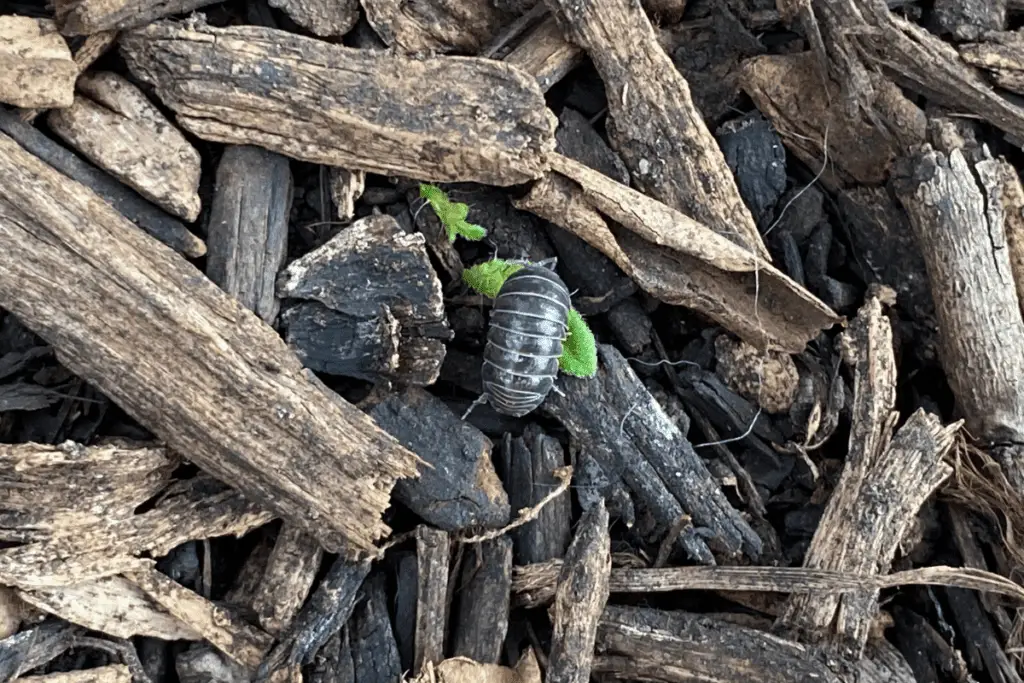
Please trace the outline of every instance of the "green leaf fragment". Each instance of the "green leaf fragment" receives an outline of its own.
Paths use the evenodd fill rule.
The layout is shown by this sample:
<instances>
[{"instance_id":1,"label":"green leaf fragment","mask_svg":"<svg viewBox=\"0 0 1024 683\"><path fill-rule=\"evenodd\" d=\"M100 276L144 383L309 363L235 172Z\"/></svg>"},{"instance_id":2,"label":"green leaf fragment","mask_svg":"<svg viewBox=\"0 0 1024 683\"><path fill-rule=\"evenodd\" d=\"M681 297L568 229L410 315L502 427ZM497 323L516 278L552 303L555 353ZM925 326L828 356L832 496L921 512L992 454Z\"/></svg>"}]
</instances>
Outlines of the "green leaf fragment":
<instances>
[{"instance_id":1,"label":"green leaf fragment","mask_svg":"<svg viewBox=\"0 0 1024 683\"><path fill-rule=\"evenodd\" d=\"M494 259L463 270L462 279L469 287L481 294L490 298L495 298L506 280L515 272L523 268L523 264L513 263L500 259Z\"/></svg>"},{"instance_id":2,"label":"green leaf fragment","mask_svg":"<svg viewBox=\"0 0 1024 683\"><path fill-rule=\"evenodd\" d=\"M460 235L466 239L476 241L483 239L487 234L485 229L481 226L467 222L469 207L465 203L451 202L443 190L433 185L420 183L420 197L426 199L442 224L446 229L449 241L453 242Z\"/></svg>"},{"instance_id":3,"label":"green leaf fragment","mask_svg":"<svg viewBox=\"0 0 1024 683\"><path fill-rule=\"evenodd\" d=\"M568 336L563 345L563 352L559 360L560 369L567 374L579 377L591 377L596 374L598 362L595 337L579 312L572 307L567 315Z\"/></svg>"}]
</instances>

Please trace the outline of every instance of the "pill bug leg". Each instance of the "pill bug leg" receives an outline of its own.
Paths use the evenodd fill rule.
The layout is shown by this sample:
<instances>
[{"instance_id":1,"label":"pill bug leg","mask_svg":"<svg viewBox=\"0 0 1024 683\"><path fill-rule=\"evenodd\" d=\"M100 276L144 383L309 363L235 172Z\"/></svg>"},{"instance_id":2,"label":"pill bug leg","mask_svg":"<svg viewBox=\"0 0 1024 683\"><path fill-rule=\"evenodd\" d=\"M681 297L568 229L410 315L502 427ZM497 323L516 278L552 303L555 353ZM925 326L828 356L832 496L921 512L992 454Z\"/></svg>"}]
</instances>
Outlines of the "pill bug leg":
<instances>
[{"instance_id":1,"label":"pill bug leg","mask_svg":"<svg viewBox=\"0 0 1024 683\"><path fill-rule=\"evenodd\" d=\"M485 403L487 403L488 399L488 394L482 394L472 403L470 405L462 416L461 420L465 421L475 408Z\"/></svg>"}]
</instances>

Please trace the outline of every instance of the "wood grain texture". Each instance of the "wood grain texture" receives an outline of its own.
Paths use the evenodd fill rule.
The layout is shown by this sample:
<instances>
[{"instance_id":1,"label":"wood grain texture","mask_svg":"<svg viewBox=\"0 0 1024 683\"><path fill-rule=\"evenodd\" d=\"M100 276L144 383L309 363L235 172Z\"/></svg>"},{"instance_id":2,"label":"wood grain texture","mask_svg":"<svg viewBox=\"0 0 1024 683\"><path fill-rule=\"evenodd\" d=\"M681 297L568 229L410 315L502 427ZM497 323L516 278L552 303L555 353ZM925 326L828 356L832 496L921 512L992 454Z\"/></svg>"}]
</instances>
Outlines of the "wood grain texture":
<instances>
[{"instance_id":1,"label":"wood grain texture","mask_svg":"<svg viewBox=\"0 0 1024 683\"><path fill-rule=\"evenodd\" d=\"M154 85L161 100L178 114L178 124L199 137L216 142L257 145L297 159L355 170L411 177L433 182L457 181L509 186L539 177L545 167L544 154L554 148L555 117L545 106L543 94L532 77L513 67L495 61L468 57L414 59L383 51L348 48L272 29L254 27L214 28L198 23L159 22L123 36L120 49L135 77Z\"/></svg>"},{"instance_id":2,"label":"wood grain texture","mask_svg":"<svg viewBox=\"0 0 1024 683\"><path fill-rule=\"evenodd\" d=\"M108 30L126 30L145 25L158 19L179 14L184 14L208 5L215 4L216 0L57 0L55 3L56 17L63 34L72 36L79 35L89 35Z\"/></svg>"},{"instance_id":3,"label":"wood grain texture","mask_svg":"<svg viewBox=\"0 0 1024 683\"><path fill-rule=\"evenodd\" d=\"M502 60L522 69L536 78L542 90L546 92L575 68L584 62L586 52L578 46L566 40L561 29L554 18L549 16L528 32L520 43Z\"/></svg>"},{"instance_id":4,"label":"wood grain texture","mask_svg":"<svg viewBox=\"0 0 1024 683\"><path fill-rule=\"evenodd\" d=\"M251 605L257 615L259 626L272 635L277 636L284 632L292 622L307 598L317 576L323 554L322 550L314 538L295 525L285 524L279 533L266 564L260 584L252 596Z\"/></svg>"},{"instance_id":5,"label":"wood grain texture","mask_svg":"<svg viewBox=\"0 0 1024 683\"><path fill-rule=\"evenodd\" d=\"M73 100L78 70L65 39L57 32L53 22L45 19L7 15L0 17L0 101L19 107L70 107Z\"/></svg>"},{"instance_id":6,"label":"wood grain texture","mask_svg":"<svg viewBox=\"0 0 1024 683\"><path fill-rule=\"evenodd\" d=\"M464 657L483 664L497 664L501 661L503 647L509 628L509 611L512 576L512 540L505 535L467 548L463 556L461 571L458 577L458 606L453 611L454 622L451 638L451 650L454 656Z\"/></svg>"},{"instance_id":7,"label":"wood grain texture","mask_svg":"<svg viewBox=\"0 0 1024 683\"><path fill-rule=\"evenodd\" d=\"M398 0L361 0L368 22L387 45L408 54L457 52L465 54L476 54L508 23L514 19L514 15L499 8L497 3L486 0L425 0L414 3L402 2Z\"/></svg>"},{"instance_id":8,"label":"wood grain texture","mask_svg":"<svg viewBox=\"0 0 1024 683\"><path fill-rule=\"evenodd\" d=\"M247 308L255 312L268 324L273 325L280 308L276 292L276 278L286 258L289 214L292 202L293 182L288 159L263 149L249 146L229 146L224 152L217 167L215 189L207 226L208 257L206 271L208 277Z\"/></svg>"},{"instance_id":9,"label":"wood grain texture","mask_svg":"<svg viewBox=\"0 0 1024 683\"><path fill-rule=\"evenodd\" d=\"M450 542L448 533L425 525L416 528L416 610L414 634L413 675L418 675L428 663L437 664L444 659L445 641L448 619L447 591L449 579Z\"/></svg>"},{"instance_id":10,"label":"wood grain texture","mask_svg":"<svg viewBox=\"0 0 1024 683\"><path fill-rule=\"evenodd\" d=\"M330 551L370 550L387 529L380 518L396 478L416 475L416 458L360 411L312 382L278 335L174 252L147 236L87 188L63 176L23 150L6 135L0 140L0 303L51 345L65 367L95 386L175 450L187 454L199 466L309 531Z\"/></svg>"},{"instance_id":11,"label":"wood grain texture","mask_svg":"<svg viewBox=\"0 0 1024 683\"><path fill-rule=\"evenodd\" d=\"M71 107L51 111L46 121L54 132L91 161L170 213L190 222L198 217L201 206L198 190L201 171L199 153L145 96L138 88L123 77L112 72L97 72L81 76L78 83L79 92Z\"/></svg>"},{"instance_id":12,"label":"wood grain texture","mask_svg":"<svg viewBox=\"0 0 1024 683\"><path fill-rule=\"evenodd\" d=\"M341 37L350 31L358 21L360 4L358 0L269 0L268 4L283 11L297 24L307 29L317 36L328 37Z\"/></svg>"},{"instance_id":13,"label":"wood grain texture","mask_svg":"<svg viewBox=\"0 0 1024 683\"><path fill-rule=\"evenodd\" d=\"M743 202L722 153L693 102L687 82L660 45L658 35L640 3L627 0L545 0L567 39L587 51L605 84L609 111L606 126L611 144L628 167L636 187L644 193L701 222L714 231L768 261L770 257L749 210Z\"/></svg>"}]
</instances>

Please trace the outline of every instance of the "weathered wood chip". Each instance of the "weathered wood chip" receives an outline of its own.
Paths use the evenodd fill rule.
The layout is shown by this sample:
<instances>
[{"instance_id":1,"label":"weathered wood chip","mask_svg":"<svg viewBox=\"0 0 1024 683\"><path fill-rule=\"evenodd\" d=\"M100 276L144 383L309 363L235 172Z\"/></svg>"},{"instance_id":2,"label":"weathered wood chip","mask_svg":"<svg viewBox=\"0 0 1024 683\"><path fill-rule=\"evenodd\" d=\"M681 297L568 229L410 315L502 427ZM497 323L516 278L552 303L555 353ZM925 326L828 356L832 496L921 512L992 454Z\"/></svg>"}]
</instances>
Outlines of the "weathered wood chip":
<instances>
[{"instance_id":1,"label":"weathered wood chip","mask_svg":"<svg viewBox=\"0 0 1024 683\"><path fill-rule=\"evenodd\" d=\"M360 5L359 0L269 0L268 5L282 10L297 24L307 29L317 36L328 37L341 37L350 31L358 22Z\"/></svg>"},{"instance_id":2,"label":"weathered wood chip","mask_svg":"<svg viewBox=\"0 0 1024 683\"><path fill-rule=\"evenodd\" d=\"M532 29L516 47L504 57L504 62L522 69L536 78L542 90L546 92L585 60L586 54L580 47L566 40L554 17L549 16Z\"/></svg>"},{"instance_id":3,"label":"weathered wood chip","mask_svg":"<svg viewBox=\"0 0 1024 683\"><path fill-rule=\"evenodd\" d=\"M545 0L566 37L586 50L605 83L608 100L607 132L612 147L621 155L637 187L649 196L704 223L707 227L764 259L771 260L750 211L742 201L734 179L722 153L693 102L687 82L660 45L658 35L640 3L627 0L592 0L584 4L572 0Z\"/></svg>"},{"instance_id":4,"label":"weathered wood chip","mask_svg":"<svg viewBox=\"0 0 1024 683\"><path fill-rule=\"evenodd\" d=\"M528 194L516 201L516 206L533 212L570 231L608 256L646 291L665 302L698 310L755 347L797 353L803 350L807 342L840 320L836 313L772 265L678 211L564 156L552 154L550 158L554 172L532 186Z\"/></svg>"},{"instance_id":5,"label":"weathered wood chip","mask_svg":"<svg viewBox=\"0 0 1024 683\"><path fill-rule=\"evenodd\" d=\"M181 23L163 21L124 35L120 46L133 75L155 86L158 96L178 114L178 123L202 139L225 143L258 145L300 160L387 175L398 175L436 182L465 180L504 187L539 178L546 167L545 154L554 149L555 116L545 107L544 96L533 77L507 64L473 57L441 57L415 59L382 51L349 48L273 29L253 27L213 28L197 22Z\"/></svg>"},{"instance_id":6,"label":"weathered wood chip","mask_svg":"<svg viewBox=\"0 0 1024 683\"><path fill-rule=\"evenodd\" d=\"M390 489L397 478L416 476L416 457L374 424L371 418L312 380L278 334L205 277L188 262L141 231L88 189L40 162L5 135L0 135L0 304L51 345L66 368L101 391L164 442L224 482L313 534L329 552L372 550L375 541L389 531L380 516L390 503Z\"/></svg>"},{"instance_id":7,"label":"weathered wood chip","mask_svg":"<svg viewBox=\"0 0 1024 683\"><path fill-rule=\"evenodd\" d=\"M998 86L1017 93L1024 93L1024 39L1018 31L996 31L983 33L984 42L977 42L960 45L958 49L964 61L987 72Z\"/></svg>"},{"instance_id":8,"label":"weathered wood chip","mask_svg":"<svg viewBox=\"0 0 1024 683\"><path fill-rule=\"evenodd\" d=\"M64 35L88 35L108 30L125 30L145 25L163 17L188 13L205 6L214 4L219 0L55 0L56 18Z\"/></svg>"},{"instance_id":9,"label":"weathered wood chip","mask_svg":"<svg viewBox=\"0 0 1024 683\"><path fill-rule=\"evenodd\" d=\"M406 53L455 52L474 54L480 51L503 27L514 19L514 15L499 8L497 3L486 0L425 0L411 4L400 0L361 0L368 22L388 46L393 46Z\"/></svg>"},{"instance_id":10,"label":"weathered wood chip","mask_svg":"<svg viewBox=\"0 0 1024 683\"><path fill-rule=\"evenodd\" d=\"M318 573L323 553L315 539L294 525L285 524L280 531L268 560L260 583L249 602L256 613L261 627L270 634L278 636L288 628L308 596Z\"/></svg>"},{"instance_id":11,"label":"weathered wood chip","mask_svg":"<svg viewBox=\"0 0 1024 683\"><path fill-rule=\"evenodd\" d=\"M417 676L428 663L437 664L443 659L448 612L447 591L449 581L450 541L448 533L425 525L416 528L416 575L417 579L415 608L413 672Z\"/></svg>"},{"instance_id":12,"label":"weathered wood chip","mask_svg":"<svg viewBox=\"0 0 1024 683\"><path fill-rule=\"evenodd\" d=\"M104 31L87 36L74 54L74 61L80 75L84 72L116 42L118 35L116 31ZM39 114L44 113L45 109L41 108L23 110L20 114L20 118L23 122L32 123Z\"/></svg>"},{"instance_id":13,"label":"weathered wood chip","mask_svg":"<svg viewBox=\"0 0 1024 683\"><path fill-rule=\"evenodd\" d=\"M199 154L184 137L145 96L138 88L121 76L112 72L98 72L81 76L78 83L79 91L71 107L53 110L46 118L50 128L68 143L96 164L172 214L190 222L198 217L201 206L198 190L201 171Z\"/></svg>"},{"instance_id":14,"label":"weathered wood chip","mask_svg":"<svg viewBox=\"0 0 1024 683\"><path fill-rule=\"evenodd\" d=\"M69 107L73 103L75 82L78 76L78 70L67 44L52 21L21 16L5 15L0 17L0 101L19 107Z\"/></svg>"},{"instance_id":15,"label":"weathered wood chip","mask_svg":"<svg viewBox=\"0 0 1024 683\"><path fill-rule=\"evenodd\" d=\"M129 666L122 664L113 664L104 666L67 672L59 672L29 676L23 676L16 679L21 683L131 683L133 679Z\"/></svg>"}]
</instances>

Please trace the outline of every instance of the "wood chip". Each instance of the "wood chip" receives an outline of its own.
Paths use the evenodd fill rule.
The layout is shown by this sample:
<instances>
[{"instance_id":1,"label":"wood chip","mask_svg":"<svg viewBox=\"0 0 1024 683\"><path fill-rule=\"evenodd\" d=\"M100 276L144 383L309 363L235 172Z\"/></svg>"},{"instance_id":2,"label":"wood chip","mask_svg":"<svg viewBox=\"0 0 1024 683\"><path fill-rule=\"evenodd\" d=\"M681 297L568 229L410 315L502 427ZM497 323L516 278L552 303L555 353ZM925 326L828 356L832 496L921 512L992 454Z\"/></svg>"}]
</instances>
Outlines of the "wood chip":
<instances>
[{"instance_id":1,"label":"wood chip","mask_svg":"<svg viewBox=\"0 0 1024 683\"><path fill-rule=\"evenodd\" d=\"M56 18L64 35L88 35L109 30L125 30L145 25L158 19L179 14L185 14L214 3L218 0L55 0Z\"/></svg>"},{"instance_id":2,"label":"wood chip","mask_svg":"<svg viewBox=\"0 0 1024 683\"><path fill-rule=\"evenodd\" d=\"M133 679L129 668L122 663L68 672L63 672L29 676L23 676L16 679L21 683L131 683Z\"/></svg>"},{"instance_id":3,"label":"wood chip","mask_svg":"<svg viewBox=\"0 0 1024 683\"><path fill-rule=\"evenodd\" d=\"M962 423L943 426L938 417L917 409L893 437L898 414L894 411L897 379L891 326L879 295L870 296L843 339L849 361L855 365L855 392L848 454L843 472L831 496L804 559L804 567L832 569L858 575L885 571L889 566L923 504L952 473L952 467L943 462ZM830 637L859 657L866 647L878 610L878 591L835 594L808 593L791 597L780 622L796 627L802 633Z\"/></svg>"},{"instance_id":4,"label":"wood chip","mask_svg":"<svg viewBox=\"0 0 1024 683\"><path fill-rule=\"evenodd\" d=\"M343 221L351 220L355 214L355 204L364 192L365 186L365 173L361 171L353 171L332 167L329 171L331 196L337 208L337 217Z\"/></svg>"},{"instance_id":5,"label":"wood chip","mask_svg":"<svg viewBox=\"0 0 1024 683\"><path fill-rule=\"evenodd\" d=\"M512 541L507 535L481 542L478 547L469 549L464 553L461 571L457 579L458 593L458 604L454 611L454 625L452 629L452 652L454 656L465 657L481 663L498 664L502 657L503 649L509 626L509 611L512 576Z\"/></svg>"},{"instance_id":6,"label":"wood chip","mask_svg":"<svg viewBox=\"0 0 1024 683\"><path fill-rule=\"evenodd\" d=\"M416 475L416 458L372 423L369 417L311 380L279 335L170 250L143 233L85 187L69 179L34 158L6 136L0 135L0 293L7 309L53 346L62 365L92 384L176 451L313 534L329 552L373 549L373 541L389 531L379 517L389 503L389 491L395 479ZM182 373L182 367L203 367L204 372Z\"/></svg>"},{"instance_id":7,"label":"wood chip","mask_svg":"<svg viewBox=\"0 0 1024 683\"><path fill-rule=\"evenodd\" d=\"M51 20L5 15L0 17L0 101L19 107L70 107L74 98L74 89L78 71L67 44Z\"/></svg>"},{"instance_id":8,"label":"wood chip","mask_svg":"<svg viewBox=\"0 0 1024 683\"><path fill-rule=\"evenodd\" d=\"M608 99L607 131L612 147L621 155L638 190L707 225L713 231L766 260L771 260L750 212L741 199L734 179L721 151L692 100L688 84L659 44L658 36L640 4L622 0L594 0L583 5L567 0L546 0L567 39L585 49L604 81Z\"/></svg>"},{"instance_id":9,"label":"wood chip","mask_svg":"<svg viewBox=\"0 0 1024 683\"><path fill-rule=\"evenodd\" d=\"M362 0L368 22L387 45L409 54L456 52L471 54L479 52L514 16L500 9L496 3L485 0L426 0L413 4L403 3L398 0Z\"/></svg>"},{"instance_id":10,"label":"wood chip","mask_svg":"<svg viewBox=\"0 0 1024 683\"><path fill-rule=\"evenodd\" d=\"M447 533L421 524L416 530L416 570L417 583L413 665L413 674L418 675L428 663L437 664L443 660L446 630L448 619L447 591L449 578L450 541Z\"/></svg>"},{"instance_id":11,"label":"wood chip","mask_svg":"<svg viewBox=\"0 0 1024 683\"><path fill-rule=\"evenodd\" d=\"M434 182L459 181L508 186L540 177L545 167L544 153L554 149L555 117L546 107L536 80L516 68L491 60L466 57L439 57L419 60L381 51L348 48L276 30L256 27L213 28L199 23L160 22L123 36L120 47L134 76L154 85L161 100L177 113L182 127L203 139L234 144L254 144L300 160L387 175L399 175ZM241 74L263 73L267 84Z\"/></svg>"},{"instance_id":12,"label":"wood chip","mask_svg":"<svg viewBox=\"0 0 1024 683\"><path fill-rule=\"evenodd\" d=\"M184 137L145 96L138 88L121 76L111 72L98 72L81 76L79 80L79 94L70 108L53 110L46 119L50 128L69 144L96 164L170 213L190 222L198 217L201 206L198 190L201 160L199 154Z\"/></svg>"},{"instance_id":13,"label":"wood chip","mask_svg":"<svg viewBox=\"0 0 1024 683\"><path fill-rule=\"evenodd\" d=\"M584 513L565 558L557 583L554 604L552 643L545 683L587 683L590 679L595 640L599 621L609 596L609 574L611 567L611 552L607 510L602 501Z\"/></svg>"},{"instance_id":14,"label":"wood chip","mask_svg":"<svg viewBox=\"0 0 1024 683\"><path fill-rule=\"evenodd\" d=\"M359 18L360 0L269 0L268 4L283 11L297 24L307 29L315 35L325 37L342 37L356 25Z\"/></svg>"},{"instance_id":15,"label":"wood chip","mask_svg":"<svg viewBox=\"0 0 1024 683\"><path fill-rule=\"evenodd\" d=\"M285 524L280 531L266 565L261 581L250 602L258 618L260 627L271 635L278 636L288 628L308 596L318 574L323 553L316 540L301 529L291 524Z\"/></svg>"},{"instance_id":16,"label":"wood chip","mask_svg":"<svg viewBox=\"0 0 1024 683\"><path fill-rule=\"evenodd\" d=\"M504 62L517 67L534 76L539 84L542 91L546 92L585 60L586 54L583 49L566 40L554 17L549 16L532 29L516 47L504 57Z\"/></svg>"},{"instance_id":17,"label":"wood chip","mask_svg":"<svg viewBox=\"0 0 1024 683\"><path fill-rule=\"evenodd\" d=\"M208 254L206 273L210 279L271 325L275 322L280 306L276 291L276 279L286 257L289 218L292 201L293 183L288 158L252 146L228 146L217 167L215 190L208 222Z\"/></svg>"},{"instance_id":18,"label":"wood chip","mask_svg":"<svg viewBox=\"0 0 1024 683\"><path fill-rule=\"evenodd\" d=\"M651 295L667 303L686 306L703 313L755 347L797 353L803 350L807 342L840 320L832 310L771 265L674 209L568 158L555 154L550 156L555 172L533 185L528 194L516 201L516 206L531 211L568 230L604 253ZM605 216L629 229L616 228L606 220Z\"/></svg>"},{"instance_id":19,"label":"wood chip","mask_svg":"<svg viewBox=\"0 0 1024 683\"><path fill-rule=\"evenodd\" d=\"M118 35L117 31L104 31L87 36L75 53L74 61L80 74L89 69L95 61L105 54L117 39ZM44 113L45 109L38 108L21 111L20 118L24 123L32 123L39 114ZM72 99L74 88L72 85Z\"/></svg>"}]
</instances>

